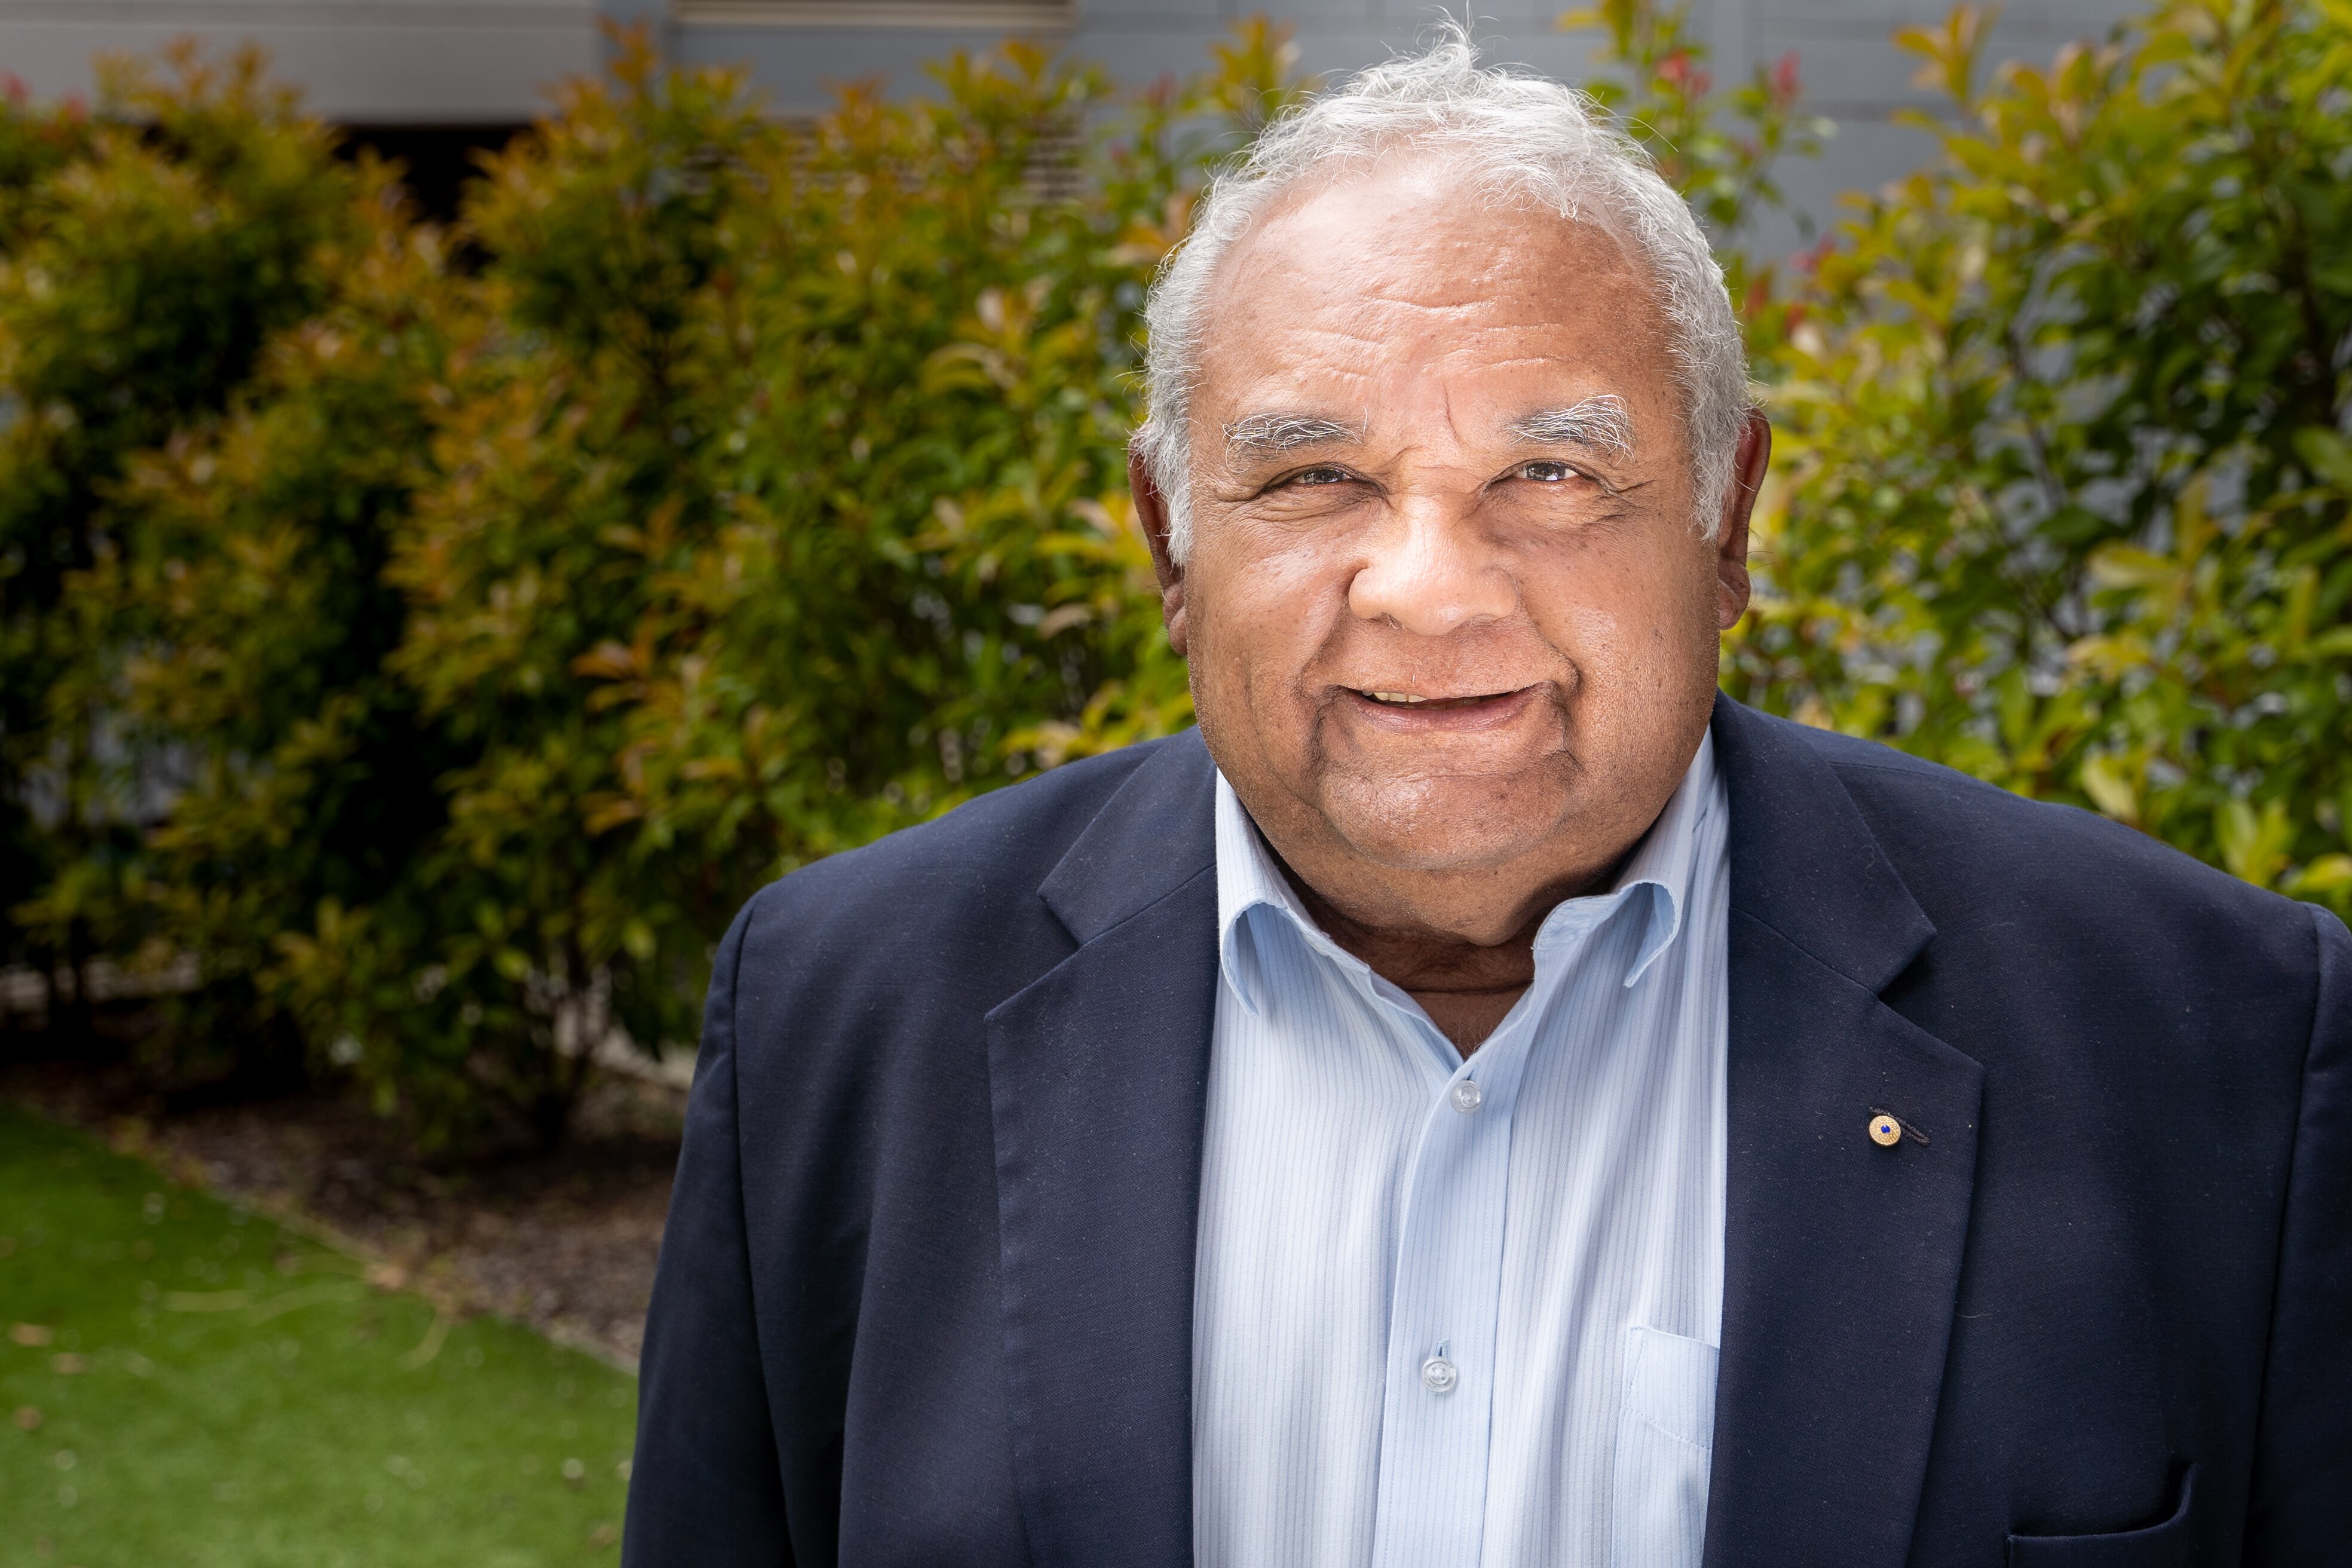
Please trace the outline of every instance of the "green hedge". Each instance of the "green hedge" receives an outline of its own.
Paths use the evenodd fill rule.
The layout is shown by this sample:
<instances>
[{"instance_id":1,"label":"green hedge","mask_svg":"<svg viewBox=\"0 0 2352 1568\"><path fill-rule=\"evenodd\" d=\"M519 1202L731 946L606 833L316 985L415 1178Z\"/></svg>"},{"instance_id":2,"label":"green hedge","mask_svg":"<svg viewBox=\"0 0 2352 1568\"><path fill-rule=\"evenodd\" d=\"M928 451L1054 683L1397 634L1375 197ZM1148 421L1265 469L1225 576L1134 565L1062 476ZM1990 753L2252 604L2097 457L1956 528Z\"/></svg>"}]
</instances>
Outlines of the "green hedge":
<instances>
[{"instance_id":1,"label":"green hedge","mask_svg":"<svg viewBox=\"0 0 2352 1568\"><path fill-rule=\"evenodd\" d=\"M1802 321L1774 348L1772 410L1784 454L1760 539L1769 591L1747 629L1727 645L1727 685L1753 701L1895 742L2024 793L2095 807L2261 885L2352 910L2352 5L2193 0L2154 15L2105 45L2069 47L2046 69L2012 68L1982 84L1979 12L1901 37L1952 99L1937 163L1857 208L1817 268Z\"/></svg>"},{"instance_id":2,"label":"green hedge","mask_svg":"<svg viewBox=\"0 0 2352 1568\"><path fill-rule=\"evenodd\" d=\"M1093 71L1021 49L945 62L928 99L891 103L853 90L813 130L769 120L730 74L663 71L636 47L488 164L454 233L415 221L384 168L349 163L249 59L173 58L163 82L120 76L95 117L15 103L0 114L0 829L12 952L37 962L197 955L204 984L173 1006L176 1050L283 1054L356 1078L432 1139L561 1131L587 1068L574 1047L618 1025L644 1043L690 1040L710 943L760 882L1045 765L1182 725L1191 714L1122 483L1142 289L1209 168L1297 91L1281 34L1255 26L1186 85L1121 99ZM1887 739L2030 793L2095 805L2258 880L2344 906L2352 661L2344 384L2352 312L2347 16L2339 6L2193 5L1980 88L1975 13L1907 40L1958 96L1934 166L1869 200L1797 271L1750 265L1738 246L1780 157L1817 144L1790 61L1718 91L1676 15L1609 0L1593 79L1717 232L1784 446L1761 516L1759 612L1725 641L1726 684L1767 707Z\"/></svg>"},{"instance_id":3,"label":"green hedge","mask_svg":"<svg viewBox=\"0 0 2352 1568\"><path fill-rule=\"evenodd\" d=\"M97 115L11 104L0 117L0 772L14 950L45 966L98 952L152 965L194 953L203 984L173 1005L170 1047L190 1057L282 1054L354 1077L432 1140L562 1131L600 1038L690 1042L710 949L748 892L793 866L905 825L1059 757L1180 726L1189 716L1181 669L1147 617L1149 560L1120 501L1140 292L1208 163L1237 147L1289 91L1284 39L1245 26L1190 86L1119 101L1096 73L1019 47L939 67L935 97L897 104L853 91L812 131L768 118L732 73L661 70L640 41L485 167L455 233L417 222L385 168L336 161L331 136L244 55L221 64L182 51L161 79L117 72Z\"/></svg>"}]
</instances>

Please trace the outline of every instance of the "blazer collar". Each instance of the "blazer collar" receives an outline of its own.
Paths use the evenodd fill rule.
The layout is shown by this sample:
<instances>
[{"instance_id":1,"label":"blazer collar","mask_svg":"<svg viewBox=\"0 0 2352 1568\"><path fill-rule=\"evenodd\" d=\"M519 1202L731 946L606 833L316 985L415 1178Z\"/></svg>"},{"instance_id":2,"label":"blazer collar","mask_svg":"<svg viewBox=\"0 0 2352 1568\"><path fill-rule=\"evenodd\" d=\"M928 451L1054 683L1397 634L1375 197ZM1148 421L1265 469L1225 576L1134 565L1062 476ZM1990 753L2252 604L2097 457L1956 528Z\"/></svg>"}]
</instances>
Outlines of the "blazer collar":
<instances>
[{"instance_id":1,"label":"blazer collar","mask_svg":"<svg viewBox=\"0 0 2352 1568\"><path fill-rule=\"evenodd\" d=\"M1878 994L1924 952L1935 932L1834 771L1802 730L1719 698L1713 725L1731 808L1725 1293L1705 1568L1833 1559L1854 1568L1894 1568L1906 1560L1931 1444L1972 1200L1982 1075L1979 1065L1890 1008ZM1893 1148L1875 1144L1866 1130L1879 1112L1893 1112L1908 1131Z\"/></svg>"},{"instance_id":2,"label":"blazer collar","mask_svg":"<svg viewBox=\"0 0 2352 1568\"><path fill-rule=\"evenodd\" d=\"M1151 753L1113 795L1039 887L1039 895L1080 944L1089 942L1214 865L1213 812L1215 768L1196 728L1150 745Z\"/></svg>"},{"instance_id":3,"label":"blazer collar","mask_svg":"<svg viewBox=\"0 0 2352 1568\"><path fill-rule=\"evenodd\" d=\"M1876 994L1900 973L1933 938L1935 929L1885 856L1845 788L1798 725L1763 716L1718 692L1711 731L1731 805L1732 904L1860 987Z\"/></svg>"}]
</instances>

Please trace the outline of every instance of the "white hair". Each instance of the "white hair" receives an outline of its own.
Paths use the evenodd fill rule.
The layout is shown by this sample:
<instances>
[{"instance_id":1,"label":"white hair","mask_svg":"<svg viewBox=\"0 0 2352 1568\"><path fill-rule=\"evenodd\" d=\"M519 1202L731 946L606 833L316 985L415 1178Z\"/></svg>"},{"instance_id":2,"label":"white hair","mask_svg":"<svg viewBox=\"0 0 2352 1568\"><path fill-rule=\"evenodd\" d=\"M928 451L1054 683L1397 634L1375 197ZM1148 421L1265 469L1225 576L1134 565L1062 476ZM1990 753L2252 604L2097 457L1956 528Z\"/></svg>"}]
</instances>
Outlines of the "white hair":
<instances>
[{"instance_id":1,"label":"white hair","mask_svg":"<svg viewBox=\"0 0 2352 1568\"><path fill-rule=\"evenodd\" d=\"M1171 552L1181 563L1190 552L1192 527L1188 415L1211 299L1225 256L1285 197L1312 178L1333 179L1370 168L1378 155L1403 152L1436 154L1466 174L1465 188L1487 202L1521 205L1598 226L1628 248L1649 273L1664 321L1691 451L1697 527L1713 538L1733 479L1738 437L1750 402L1744 347L1721 270L1698 221L1642 150L1590 95L1549 79L1479 65L1477 51L1458 26L1432 48L1373 67L1280 117L1208 186L1186 240L1162 263L1144 308L1149 335L1144 371L1149 416L1133 444L1169 508Z\"/></svg>"}]
</instances>

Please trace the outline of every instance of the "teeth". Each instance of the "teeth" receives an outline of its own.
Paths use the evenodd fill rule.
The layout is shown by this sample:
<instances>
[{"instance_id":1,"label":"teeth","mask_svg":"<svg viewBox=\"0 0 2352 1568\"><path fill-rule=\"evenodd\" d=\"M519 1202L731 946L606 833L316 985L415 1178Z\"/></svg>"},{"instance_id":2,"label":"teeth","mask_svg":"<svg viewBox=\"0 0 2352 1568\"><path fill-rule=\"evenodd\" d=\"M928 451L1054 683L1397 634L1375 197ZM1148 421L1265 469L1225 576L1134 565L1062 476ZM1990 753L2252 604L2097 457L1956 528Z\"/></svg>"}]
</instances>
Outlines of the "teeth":
<instances>
[{"instance_id":1,"label":"teeth","mask_svg":"<svg viewBox=\"0 0 2352 1568\"><path fill-rule=\"evenodd\" d=\"M1409 705L1425 702L1430 699L1399 691L1372 690L1365 694L1372 699L1382 703Z\"/></svg>"}]
</instances>

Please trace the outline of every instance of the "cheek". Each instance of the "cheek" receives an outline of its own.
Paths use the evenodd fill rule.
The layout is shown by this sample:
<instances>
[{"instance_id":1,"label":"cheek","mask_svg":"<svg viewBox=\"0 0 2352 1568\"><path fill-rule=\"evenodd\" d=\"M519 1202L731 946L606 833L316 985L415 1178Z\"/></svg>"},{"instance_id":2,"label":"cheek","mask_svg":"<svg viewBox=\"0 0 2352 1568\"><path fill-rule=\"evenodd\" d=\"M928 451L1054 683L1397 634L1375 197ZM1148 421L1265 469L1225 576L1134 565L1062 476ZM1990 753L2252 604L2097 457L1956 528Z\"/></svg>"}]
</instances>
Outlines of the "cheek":
<instances>
[{"instance_id":1,"label":"cheek","mask_svg":"<svg viewBox=\"0 0 2352 1568\"><path fill-rule=\"evenodd\" d=\"M1287 684L1328 639L1335 616L1345 611L1347 572L1334 565L1329 553L1250 539L1238 528L1212 545L1203 539L1188 573L1188 615L1192 619L1196 658L1217 680L1258 689Z\"/></svg>"},{"instance_id":2,"label":"cheek","mask_svg":"<svg viewBox=\"0 0 2352 1568\"><path fill-rule=\"evenodd\" d=\"M1525 600L1543 638L1581 671L1586 700L1607 701L1613 692L1633 696L1698 658L1712 668L1715 658L1715 580L1710 559L1700 560L1696 552L1663 554L1655 537L1555 554L1528 563Z\"/></svg>"}]
</instances>

